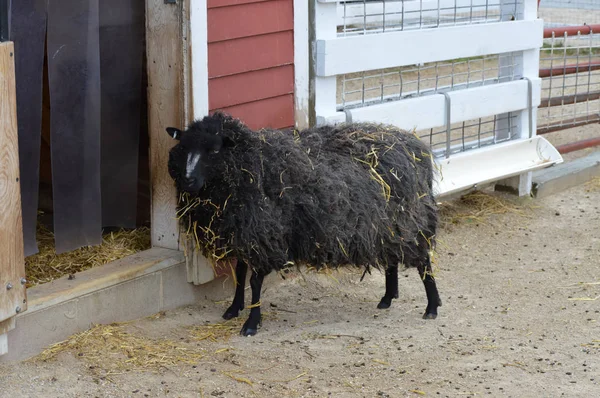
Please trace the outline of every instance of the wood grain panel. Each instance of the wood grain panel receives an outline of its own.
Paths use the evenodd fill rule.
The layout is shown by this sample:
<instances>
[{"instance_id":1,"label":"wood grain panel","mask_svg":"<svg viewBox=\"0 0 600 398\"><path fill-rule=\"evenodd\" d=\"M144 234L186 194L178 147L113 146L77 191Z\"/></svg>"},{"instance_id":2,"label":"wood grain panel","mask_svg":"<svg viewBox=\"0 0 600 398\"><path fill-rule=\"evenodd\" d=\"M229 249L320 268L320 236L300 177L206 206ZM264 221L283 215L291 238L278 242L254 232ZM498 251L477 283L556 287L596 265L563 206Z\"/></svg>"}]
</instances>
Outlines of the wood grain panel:
<instances>
[{"instance_id":1,"label":"wood grain panel","mask_svg":"<svg viewBox=\"0 0 600 398\"><path fill-rule=\"evenodd\" d=\"M184 110L181 102L182 96L182 49L181 24L182 12L181 5L166 5L163 0L146 0L148 79L148 101L149 119L152 208L151 222L152 228L152 245L172 249L178 249L179 225L175 218L177 201L175 188L167 168L169 152L174 143L165 130L168 126L182 127Z\"/></svg>"},{"instance_id":2,"label":"wood grain panel","mask_svg":"<svg viewBox=\"0 0 600 398\"><path fill-rule=\"evenodd\" d=\"M0 211L0 323L12 317L18 312L25 311L27 307L25 287L21 282L21 278L25 277L22 221L18 145L14 52L14 46L12 42L0 43ZM11 287L7 289L9 283Z\"/></svg>"},{"instance_id":3,"label":"wood grain panel","mask_svg":"<svg viewBox=\"0 0 600 398\"><path fill-rule=\"evenodd\" d=\"M216 8L208 10L208 43L244 37L254 36L271 33L289 30L293 30L293 4L291 0L278 0L269 2L252 3L228 7Z\"/></svg>"},{"instance_id":4,"label":"wood grain panel","mask_svg":"<svg viewBox=\"0 0 600 398\"><path fill-rule=\"evenodd\" d=\"M215 43L208 44L208 64L209 78L224 76L245 72L290 64L293 64L294 58L293 31L287 31L258 36L238 39Z\"/></svg>"},{"instance_id":5,"label":"wood grain panel","mask_svg":"<svg viewBox=\"0 0 600 398\"><path fill-rule=\"evenodd\" d=\"M258 100L274 97L286 94L293 94L294 90L294 69L292 64L279 67L266 69L223 77L209 80L209 104L211 109L215 109L223 107L237 105Z\"/></svg>"},{"instance_id":6,"label":"wood grain panel","mask_svg":"<svg viewBox=\"0 0 600 398\"><path fill-rule=\"evenodd\" d=\"M267 127L276 128L285 128L294 126L294 104L293 93L281 96L262 100L221 109L222 110L241 120L251 128L258 129Z\"/></svg>"}]
</instances>

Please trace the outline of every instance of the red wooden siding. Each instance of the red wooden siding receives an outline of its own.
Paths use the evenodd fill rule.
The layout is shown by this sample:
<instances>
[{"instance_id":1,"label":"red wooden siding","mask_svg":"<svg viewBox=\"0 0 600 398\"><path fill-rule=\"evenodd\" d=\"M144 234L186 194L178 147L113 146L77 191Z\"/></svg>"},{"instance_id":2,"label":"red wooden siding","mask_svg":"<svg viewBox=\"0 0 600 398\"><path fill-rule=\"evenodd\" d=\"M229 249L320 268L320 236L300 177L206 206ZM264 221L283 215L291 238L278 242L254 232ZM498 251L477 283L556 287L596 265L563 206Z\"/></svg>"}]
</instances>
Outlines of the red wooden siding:
<instances>
[{"instance_id":1,"label":"red wooden siding","mask_svg":"<svg viewBox=\"0 0 600 398\"><path fill-rule=\"evenodd\" d=\"M252 128L272 127L277 128L290 127L294 125L294 70L293 66L294 54L293 31L293 0L208 0L208 62L209 84L209 111L223 110L242 120Z\"/></svg>"},{"instance_id":2,"label":"red wooden siding","mask_svg":"<svg viewBox=\"0 0 600 398\"><path fill-rule=\"evenodd\" d=\"M214 8L226 6L243 4L270 1L268 0L208 0L208 8Z\"/></svg>"},{"instance_id":3,"label":"red wooden siding","mask_svg":"<svg viewBox=\"0 0 600 398\"><path fill-rule=\"evenodd\" d=\"M208 68L209 78L213 78L217 77L286 65L293 65L294 55L294 48L288 44L293 42L293 32L290 31L214 43L210 43L208 47Z\"/></svg>"},{"instance_id":4,"label":"red wooden siding","mask_svg":"<svg viewBox=\"0 0 600 398\"><path fill-rule=\"evenodd\" d=\"M211 107L218 108L247 103L257 100L275 97L285 93L293 92L294 86L294 69L292 64L276 68L264 69L241 74L236 74L216 79L209 80L209 91L212 95L210 98Z\"/></svg>"},{"instance_id":5,"label":"red wooden siding","mask_svg":"<svg viewBox=\"0 0 600 398\"><path fill-rule=\"evenodd\" d=\"M230 114L242 120L253 128L258 128L270 126L275 128L290 127L294 125L294 101L293 94L287 94L282 96L279 96L221 109Z\"/></svg>"},{"instance_id":6,"label":"red wooden siding","mask_svg":"<svg viewBox=\"0 0 600 398\"><path fill-rule=\"evenodd\" d=\"M208 42L214 42L238 38L256 36L270 33L293 30L293 11L292 2L287 0L274 0L260 3L252 3L228 7L215 8L208 11Z\"/></svg>"}]
</instances>

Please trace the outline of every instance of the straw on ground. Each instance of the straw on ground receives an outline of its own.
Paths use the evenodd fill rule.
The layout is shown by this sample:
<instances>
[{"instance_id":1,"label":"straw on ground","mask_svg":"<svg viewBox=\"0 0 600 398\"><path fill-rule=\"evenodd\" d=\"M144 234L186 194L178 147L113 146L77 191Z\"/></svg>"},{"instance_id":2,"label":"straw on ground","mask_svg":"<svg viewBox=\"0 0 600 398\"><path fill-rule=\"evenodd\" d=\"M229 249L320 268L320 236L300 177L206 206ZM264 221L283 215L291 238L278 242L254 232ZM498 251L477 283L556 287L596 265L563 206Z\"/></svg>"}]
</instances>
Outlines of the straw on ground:
<instances>
[{"instance_id":1,"label":"straw on ground","mask_svg":"<svg viewBox=\"0 0 600 398\"><path fill-rule=\"evenodd\" d=\"M49 282L66 275L72 275L78 272L105 264L150 248L150 228L143 227L131 230L121 230L104 234L102 245L83 247L79 249L56 255L53 232L40 223L37 230L38 253L25 259L26 274L28 282L27 287Z\"/></svg>"}]
</instances>

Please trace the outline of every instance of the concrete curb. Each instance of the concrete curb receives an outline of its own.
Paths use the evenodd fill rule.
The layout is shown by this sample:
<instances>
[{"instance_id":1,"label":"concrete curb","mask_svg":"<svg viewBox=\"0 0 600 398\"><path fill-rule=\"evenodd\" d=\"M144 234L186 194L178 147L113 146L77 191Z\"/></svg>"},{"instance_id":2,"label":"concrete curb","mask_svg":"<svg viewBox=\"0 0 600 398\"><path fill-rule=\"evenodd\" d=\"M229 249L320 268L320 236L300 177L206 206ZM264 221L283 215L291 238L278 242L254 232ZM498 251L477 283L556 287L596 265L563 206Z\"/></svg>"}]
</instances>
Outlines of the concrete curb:
<instances>
[{"instance_id":1,"label":"concrete curb","mask_svg":"<svg viewBox=\"0 0 600 398\"><path fill-rule=\"evenodd\" d=\"M588 156L564 163L542 170L533 173L533 178L532 195L537 198L543 198L551 195L582 184L590 180L595 177L600 177L600 150Z\"/></svg>"},{"instance_id":2,"label":"concrete curb","mask_svg":"<svg viewBox=\"0 0 600 398\"><path fill-rule=\"evenodd\" d=\"M224 286L218 279L213 283L198 286L188 283L186 277L186 266L183 252L159 248L154 248L105 265L76 274L76 278L70 281L66 276L51 282L28 289L29 309L16 317L16 327L7 333L8 352L0 357L0 363L8 363L28 359L38 354L48 346L66 339L73 334L89 329L92 325L127 321L155 314L161 311L196 303L205 296L224 298L233 292L233 286Z\"/></svg>"}]
</instances>

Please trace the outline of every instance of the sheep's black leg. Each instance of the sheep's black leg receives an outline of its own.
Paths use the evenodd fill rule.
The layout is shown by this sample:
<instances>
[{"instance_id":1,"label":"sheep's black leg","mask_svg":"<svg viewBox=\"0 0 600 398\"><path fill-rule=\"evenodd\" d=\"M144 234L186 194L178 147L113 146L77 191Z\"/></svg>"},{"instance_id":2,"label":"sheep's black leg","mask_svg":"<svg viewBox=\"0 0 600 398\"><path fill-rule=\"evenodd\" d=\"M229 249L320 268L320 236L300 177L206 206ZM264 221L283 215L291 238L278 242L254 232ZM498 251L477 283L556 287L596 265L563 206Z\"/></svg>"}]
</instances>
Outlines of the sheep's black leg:
<instances>
[{"instance_id":1,"label":"sheep's black leg","mask_svg":"<svg viewBox=\"0 0 600 398\"><path fill-rule=\"evenodd\" d=\"M442 305L436 285L434 277L432 275L432 269L430 259L427 254L425 262L420 264L418 268L420 276L423 281L425 287L428 303L426 310L423 316L423 319L435 319L437 316L437 308Z\"/></svg>"},{"instance_id":2,"label":"sheep's black leg","mask_svg":"<svg viewBox=\"0 0 600 398\"><path fill-rule=\"evenodd\" d=\"M260 300L261 290L265 275L264 273L254 271L250 279L250 283L252 294L251 308L249 317L243 326L240 333L244 336L251 336L256 334L261 321L261 315Z\"/></svg>"},{"instance_id":3,"label":"sheep's black leg","mask_svg":"<svg viewBox=\"0 0 600 398\"><path fill-rule=\"evenodd\" d=\"M243 261L238 259L237 264L235 270L236 282L237 282L236 286L235 295L233 301L231 305L226 311L223 315L224 319L228 320L239 316L239 312L244 309L244 294L246 279L248 265Z\"/></svg>"},{"instance_id":4,"label":"sheep's black leg","mask_svg":"<svg viewBox=\"0 0 600 398\"><path fill-rule=\"evenodd\" d=\"M385 309L389 308L393 299L399 297L398 290L398 266L394 265L387 268L385 273L386 283L386 289L385 294L376 308Z\"/></svg>"}]
</instances>

